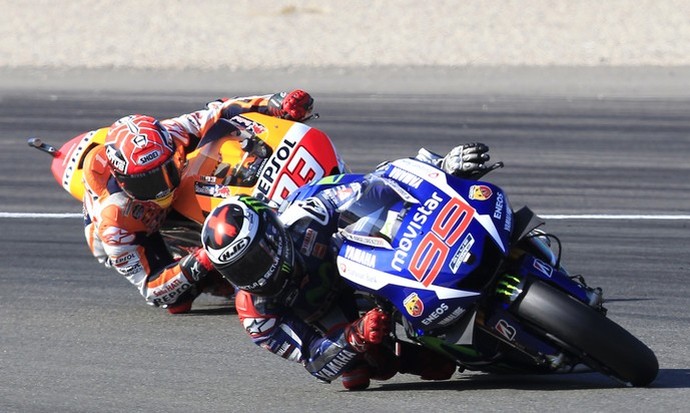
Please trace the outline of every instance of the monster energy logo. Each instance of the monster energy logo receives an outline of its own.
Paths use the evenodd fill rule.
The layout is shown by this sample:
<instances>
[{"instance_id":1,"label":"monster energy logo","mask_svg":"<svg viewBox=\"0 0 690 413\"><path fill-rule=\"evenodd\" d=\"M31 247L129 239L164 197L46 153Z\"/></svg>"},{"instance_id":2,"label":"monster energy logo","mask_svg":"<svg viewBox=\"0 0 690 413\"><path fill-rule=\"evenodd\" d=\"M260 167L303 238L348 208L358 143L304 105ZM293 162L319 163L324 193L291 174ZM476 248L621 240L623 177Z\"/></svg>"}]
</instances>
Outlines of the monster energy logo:
<instances>
[{"instance_id":1,"label":"monster energy logo","mask_svg":"<svg viewBox=\"0 0 690 413\"><path fill-rule=\"evenodd\" d=\"M253 197L249 196L240 196L239 200L246 204L249 207L253 210L258 213L264 210L266 210L270 209L266 204L259 200Z\"/></svg>"},{"instance_id":2,"label":"monster energy logo","mask_svg":"<svg viewBox=\"0 0 690 413\"><path fill-rule=\"evenodd\" d=\"M496 289L496 293L501 296L505 296L512 301L523 291L520 287L521 281L516 275L505 274L501 280L497 284Z\"/></svg>"},{"instance_id":3,"label":"monster energy logo","mask_svg":"<svg viewBox=\"0 0 690 413\"><path fill-rule=\"evenodd\" d=\"M334 184L339 182L344 176L345 175L342 174L338 175L333 175L325 177L320 180L316 183L320 185L325 184Z\"/></svg>"}]
</instances>

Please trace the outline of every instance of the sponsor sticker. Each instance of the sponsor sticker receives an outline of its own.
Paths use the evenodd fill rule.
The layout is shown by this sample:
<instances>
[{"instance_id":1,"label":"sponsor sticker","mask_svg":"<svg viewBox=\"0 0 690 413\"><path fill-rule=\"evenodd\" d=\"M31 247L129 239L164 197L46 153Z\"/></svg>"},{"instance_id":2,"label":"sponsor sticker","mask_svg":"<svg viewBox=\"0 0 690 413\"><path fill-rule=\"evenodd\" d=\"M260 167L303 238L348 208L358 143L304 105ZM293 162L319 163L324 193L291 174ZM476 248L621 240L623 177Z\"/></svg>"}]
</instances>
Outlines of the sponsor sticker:
<instances>
[{"instance_id":1,"label":"sponsor sticker","mask_svg":"<svg viewBox=\"0 0 690 413\"><path fill-rule=\"evenodd\" d=\"M553 267L540 260L535 258L533 262L533 264L534 268L545 275L550 278L552 275L553 271Z\"/></svg>"},{"instance_id":2,"label":"sponsor sticker","mask_svg":"<svg viewBox=\"0 0 690 413\"><path fill-rule=\"evenodd\" d=\"M413 317L417 317L421 316L424 310L424 305L416 292L414 292L409 295L403 300L403 304L409 314Z\"/></svg>"},{"instance_id":3,"label":"sponsor sticker","mask_svg":"<svg viewBox=\"0 0 690 413\"><path fill-rule=\"evenodd\" d=\"M490 199L493 194L492 190L488 186L484 185L472 185L469 190L468 197L473 200L484 201Z\"/></svg>"},{"instance_id":4,"label":"sponsor sticker","mask_svg":"<svg viewBox=\"0 0 690 413\"><path fill-rule=\"evenodd\" d=\"M415 188L419 188L423 181L423 179L418 176L407 171L397 167L393 167L388 176L393 179L411 187Z\"/></svg>"},{"instance_id":5,"label":"sponsor sticker","mask_svg":"<svg viewBox=\"0 0 690 413\"><path fill-rule=\"evenodd\" d=\"M302 244L300 248L300 252L304 255L307 256L311 255L312 250L318 233L311 228L307 228Z\"/></svg>"},{"instance_id":6,"label":"sponsor sticker","mask_svg":"<svg viewBox=\"0 0 690 413\"><path fill-rule=\"evenodd\" d=\"M457 272L461 264L468 258L470 249L471 249L475 242L475 240L471 233L468 233L463 240L456 253L451 260L449 267L454 274Z\"/></svg>"},{"instance_id":7,"label":"sponsor sticker","mask_svg":"<svg viewBox=\"0 0 690 413\"><path fill-rule=\"evenodd\" d=\"M496 331L507 339L511 341L513 340L516 334L516 329L512 326L504 319L500 319L497 323L495 327Z\"/></svg>"},{"instance_id":8,"label":"sponsor sticker","mask_svg":"<svg viewBox=\"0 0 690 413\"><path fill-rule=\"evenodd\" d=\"M246 237L241 239L237 240L231 244L229 248L225 251L217 258L220 263L228 264L233 262L240 257L242 252L246 249L250 242L249 238Z\"/></svg>"},{"instance_id":9,"label":"sponsor sticker","mask_svg":"<svg viewBox=\"0 0 690 413\"><path fill-rule=\"evenodd\" d=\"M158 150L155 150L150 152L139 157L138 162L136 162L140 165L145 165L159 158L160 154Z\"/></svg>"},{"instance_id":10,"label":"sponsor sticker","mask_svg":"<svg viewBox=\"0 0 690 413\"><path fill-rule=\"evenodd\" d=\"M430 315L423 319L422 322L424 325L428 325L438 319L448 311L449 309L448 305L446 303L442 303L442 304L431 312Z\"/></svg>"},{"instance_id":11,"label":"sponsor sticker","mask_svg":"<svg viewBox=\"0 0 690 413\"><path fill-rule=\"evenodd\" d=\"M504 196L502 192L498 192L496 198L496 202L493 215L494 218L499 220L502 218L503 214L504 200Z\"/></svg>"},{"instance_id":12,"label":"sponsor sticker","mask_svg":"<svg viewBox=\"0 0 690 413\"><path fill-rule=\"evenodd\" d=\"M353 247L348 245L345 249L344 257L352 261L371 268L376 268L376 255L358 248Z\"/></svg>"}]
</instances>

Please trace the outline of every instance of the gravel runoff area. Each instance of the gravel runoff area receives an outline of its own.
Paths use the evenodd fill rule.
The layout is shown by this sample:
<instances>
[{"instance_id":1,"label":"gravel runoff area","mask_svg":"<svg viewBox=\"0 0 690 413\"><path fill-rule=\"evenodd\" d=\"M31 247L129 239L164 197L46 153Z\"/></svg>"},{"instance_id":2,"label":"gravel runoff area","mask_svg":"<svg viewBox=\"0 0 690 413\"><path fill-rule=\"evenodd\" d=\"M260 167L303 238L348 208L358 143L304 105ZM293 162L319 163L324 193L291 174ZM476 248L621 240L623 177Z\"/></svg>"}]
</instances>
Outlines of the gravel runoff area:
<instances>
[{"instance_id":1,"label":"gravel runoff area","mask_svg":"<svg viewBox=\"0 0 690 413\"><path fill-rule=\"evenodd\" d=\"M0 86L28 89L53 88L136 88L147 85L197 90L204 87L237 90L241 86L269 89L297 84L323 91L342 89L345 82L347 91L380 92L409 88L410 92L441 93L445 91L509 91L529 93L537 89L554 93L617 94L610 85L614 80L630 93L645 95L690 95L690 1L686 0L438 0L423 2L416 0L293 0L289 1L271 0L38 0L30 1L0 0L3 17L0 32Z\"/></svg>"},{"instance_id":2,"label":"gravel runoff area","mask_svg":"<svg viewBox=\"0 0 690 413\"><path fill-rule=\"evenodd\" d=\"M690 65L690 0L436 0L423 2L418 0L294 0L290 1L272 0L36 0L32 1L0 0L3 19L0 28L0 67L52 67L178 69L243 69L301 67L431 66L502 65L562 65L571 66Z\"/></svg>"}]
</instances>

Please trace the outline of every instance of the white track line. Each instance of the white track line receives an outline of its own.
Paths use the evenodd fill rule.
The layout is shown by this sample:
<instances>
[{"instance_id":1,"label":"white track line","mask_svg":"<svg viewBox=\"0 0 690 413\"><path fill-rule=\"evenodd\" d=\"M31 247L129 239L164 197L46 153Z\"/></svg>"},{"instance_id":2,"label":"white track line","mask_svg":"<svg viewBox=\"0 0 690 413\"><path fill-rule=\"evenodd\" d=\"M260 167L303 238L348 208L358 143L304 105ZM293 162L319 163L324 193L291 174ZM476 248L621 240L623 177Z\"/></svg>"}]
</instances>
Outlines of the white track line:
<instances>
[{"instance_id":1,"label":"white track line","mask_svg":"<svg viewBox=\"0 0 690 413\"><path fill-rule=\"evenodd\" d=\"M582 214L578 215L556 214L551 215L547 214L543 215L539 215L541 218L549 220L690 220L690 215L623 215L601 214ZM46 218L53 219L76 218L81 218L84 216L80 213L26 213L0 212L0 218L29 219L41 219Z\"/></svg>"},{"instance_id":2,"label":"white track line","mask_svg":"<svg viewBox=\"0 0 690 413\"><path fill-rule=\"evenodd\" d=\"M22 213L4 212L0 212L0 218L28 218L32 219L49 218L53 219L72 218L83 218L83 214L79 213Z\"/></svg>"},{"instance_id":3,"label":"white track line","mask_svg":"<svg viewBox=\"0 0 690 413\"><path fill-rule=\"evenodd\" d=\"M576 219L585 220L690 220L690 215L622 215L600 214L565 215L542 215L536 214L541 218L549 220L578 220Z\"/></svg>"}]
</instances>

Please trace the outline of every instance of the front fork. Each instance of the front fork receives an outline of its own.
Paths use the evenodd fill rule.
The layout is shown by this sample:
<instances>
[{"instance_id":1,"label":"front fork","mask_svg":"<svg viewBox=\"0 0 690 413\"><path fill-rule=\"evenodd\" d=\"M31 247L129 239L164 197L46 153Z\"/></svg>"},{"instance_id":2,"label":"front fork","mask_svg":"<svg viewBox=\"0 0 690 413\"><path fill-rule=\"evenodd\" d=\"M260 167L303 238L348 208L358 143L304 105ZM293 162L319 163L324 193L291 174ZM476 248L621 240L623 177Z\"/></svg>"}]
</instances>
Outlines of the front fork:
<instances>
[{"instance_id":1,"label":"front fork","mask_svg":"<svg viewBox=\"0 0 690 413\"><path fill-rule=\"evenodd\" d=\"M476 326L517 350L530 357L539 364L547 365L554 370L567 370L573 367L568 359L563 353L533 334L523 326L521 320L517 319L510 310L514 303L521 299L532 281L539 280L561 289L566 293L587 304L596 310L605 314L606 310L603 306L602 289L587 286L582 276L571 276L560 264L560 260L551 249L547 237L530 233L530 235L522 240L519 248L514 249L504 271L497 279L491 290L487 291L487 299L484 303L481 317L477 317L480 322Z\"/></svg>"}]
</instances>

